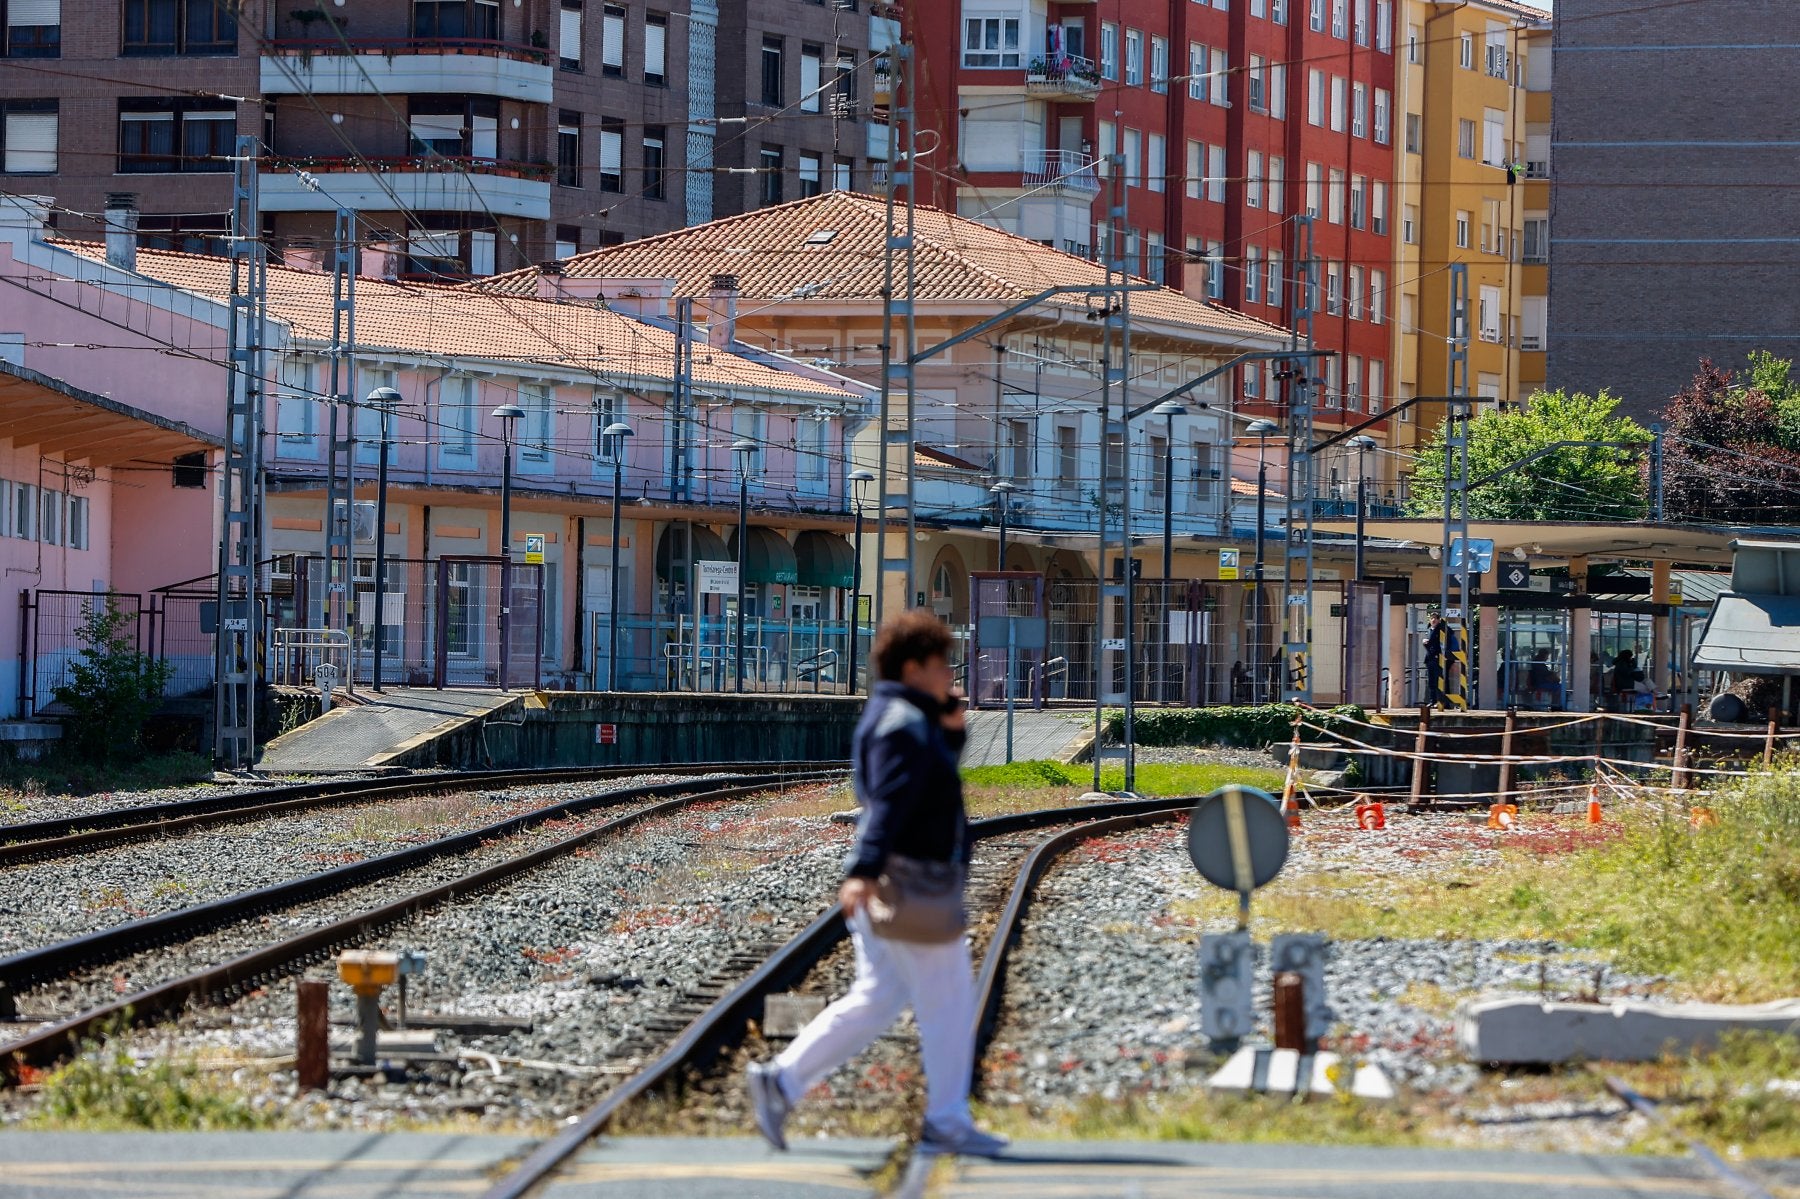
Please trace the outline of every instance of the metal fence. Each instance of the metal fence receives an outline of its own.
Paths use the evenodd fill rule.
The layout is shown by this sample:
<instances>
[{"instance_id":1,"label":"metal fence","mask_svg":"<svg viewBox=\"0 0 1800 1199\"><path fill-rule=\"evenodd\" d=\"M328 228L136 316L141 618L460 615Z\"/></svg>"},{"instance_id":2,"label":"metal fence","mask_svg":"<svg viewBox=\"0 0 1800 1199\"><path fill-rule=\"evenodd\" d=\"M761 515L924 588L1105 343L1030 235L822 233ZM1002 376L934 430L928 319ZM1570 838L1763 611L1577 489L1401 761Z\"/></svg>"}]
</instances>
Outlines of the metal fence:
<instances>
[{"instance_id":1,"label":"metal fence","mask_svg":"<svg viewBox=\"0 0 1800 1199\"><path fill-rule=\"evenodd\" d=\"M735 691L739 648L734 616L717 616L663 615L621 614L617 626L619 656L615 684L617 690ZM746 616L743 637L744 690L762 692L850 693L851 623L845 620ZM596 688L605 686L612 621L603 612L590 614L590 650L586 666ZM870 675L868 652L873 630L865 625L857 628L856 676L865 682Z\"/></svg>"}]
</instances>

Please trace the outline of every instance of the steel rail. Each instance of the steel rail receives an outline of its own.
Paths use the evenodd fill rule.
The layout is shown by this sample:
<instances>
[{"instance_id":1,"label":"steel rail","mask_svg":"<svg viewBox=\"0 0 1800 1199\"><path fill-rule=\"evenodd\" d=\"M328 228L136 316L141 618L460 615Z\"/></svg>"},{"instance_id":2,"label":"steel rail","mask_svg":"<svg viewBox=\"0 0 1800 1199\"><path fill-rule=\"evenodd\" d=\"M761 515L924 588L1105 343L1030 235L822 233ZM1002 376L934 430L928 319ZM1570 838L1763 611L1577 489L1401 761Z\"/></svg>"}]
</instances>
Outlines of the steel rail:
<instances>
[{"instance_id":1,"label":"steel rail","mask_svg":"<svg viewBox=\"0 0 1800 1199\"><path fill-rule=\"evenodd\" d=\"M732 1043L761 1012L765 996L798 980L841 941L846 931L841 909L834 904L698 1017L661 1054L582 1115L540 1145L485 1193L483 1199L524 1199L631 1102L675 1077L684 1068L705 1064L722 1047ZM1121 821L1134 822L1173 817L1194 807L1199 798L1190 796L1125 801L1019 813L973 821L968 825L971 842L1078 820L1085 822L1051 840L1084 838ZM1031 860L1038 860L1043 846L1036 847Z\"/></svg>"},{"instance_id":2,"label":"steel rail","mask_svg":"<svg viewBox=\"0 0 1800 1199\"><path fill-rule=\"evenodd\" d=\"M540 824L639 799L683 794L697 786L753 783L759 787L789 779L835 777L835 771L782 771L759 775L732 775L699 783L681 780L623 789L555 802L487 825L386 854L157 915L134 920L55 943L0 958L0 1014L11 1006L11 996L74 970L183 940L225 925L331 895L418 867L437 858L470 852L486 841L507 837Z\"/></svg>"},{"instance_id":3,"label":"steel rail","mask_svg":"<svg viewBox=\"0 0 1800 1199\"><path fill-rule=\"evenodd\" d=\"M729 800L766 791L772 786L789 786L841 777L841 772L775 774L750 783L682 795L638 810L530 852L263 947L233 959L123 997L6 1044L0 1044L0 1085L16 1085L22 1066L45 1067L71 1054L93 1029L121 1019L141 1025L178 1012L189 1000L241 994L323 958L338 947L358 943L391 924L452 899L476 894L642 822L698 804ZM685 784L656 784L660 793ZM486 836L486 830L462 837Z\"/></svg>"},{"instance_id":4,"label":"steel rail","mask_svg":"<svg viewBox=\"0 0 1800 1199\"><path fill-rule=\"evenodd\" d=\"M353 780L294 785L252 792L111 809L80 816L0 826L0 866L47 859L127 841L161 837L207 824L257 818L315 807L507 786L541 785L630 776L648 772L691 774L749 771L784 766L773 762L657 764L437 773L425 776ZM805 763L814 769L847 767L845 762Z\"/></svg>"}]
</instances>

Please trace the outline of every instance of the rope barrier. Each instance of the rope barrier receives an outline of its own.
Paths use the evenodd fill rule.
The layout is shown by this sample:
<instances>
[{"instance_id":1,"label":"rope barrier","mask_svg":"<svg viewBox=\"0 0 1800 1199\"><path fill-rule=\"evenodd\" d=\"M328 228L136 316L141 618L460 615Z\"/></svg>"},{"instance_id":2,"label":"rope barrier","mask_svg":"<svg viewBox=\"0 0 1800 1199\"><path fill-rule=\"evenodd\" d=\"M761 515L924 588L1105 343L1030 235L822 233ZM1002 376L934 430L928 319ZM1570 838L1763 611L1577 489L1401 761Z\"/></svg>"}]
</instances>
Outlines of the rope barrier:
<instances>
[{"instance_id":1,"label":"rope barrier","mask_svg":"<svg viewBox=\"0 0 1800 1199\"><path fill-rule=\"evenodd\" d=\"M1303 711L1315 712L1328 717L1334 721L1381 731L1398 731L1392 724L1384 725L1361 720L1312 705L1301 704ZM1549 724L1535 724L1529 727L1516 730L1516 732L1545 732L1606 719L1614 715L1609 713L1595 713ZM1464 732L1434 729L1425 729L1425 736L1450 739L1499 737L1500 731L1474 731Z\"/></svg>"}]
</instances>

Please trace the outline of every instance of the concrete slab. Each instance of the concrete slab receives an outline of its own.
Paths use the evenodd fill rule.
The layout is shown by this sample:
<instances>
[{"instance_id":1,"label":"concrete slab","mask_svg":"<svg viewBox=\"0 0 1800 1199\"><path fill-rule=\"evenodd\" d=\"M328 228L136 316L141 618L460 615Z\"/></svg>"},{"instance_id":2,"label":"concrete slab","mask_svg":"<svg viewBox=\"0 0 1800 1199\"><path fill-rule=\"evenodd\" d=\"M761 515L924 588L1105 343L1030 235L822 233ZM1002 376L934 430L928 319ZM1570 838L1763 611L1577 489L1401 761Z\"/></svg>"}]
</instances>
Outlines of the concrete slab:
<instances>
[{"instance_id":1,"label":"concrete slab","mask_svg":"<svg viewBox=\"0 0 1800 1199\"><path fill-rule=\"evenodd\" d=\"M1365 1063L1343 1063L1339 1055L1331 1052L1304 1054L1294 1050L1247 1046L1236 1051L1223 1066L1210 1077L1206 1086L1215 1090L1253 1091L1296 1095L1304 1090L1316 1095L1333 1095L1346 1092L1359 1098L1387 1101L1396 1097L1391 1083L1379 1067Z\"/></svg>"},{"instance_id":2,"label":"concrete slab","mask_svg":"<svg viewBox=\"0 0 1800 1199\"><path fill-rule=\"evenodd\" d=\"M1512 1064L1544 1064L1580 1059L1598 1061L1646 1061L1659 1059L1668 1048L1683 1052L1714 1045L1721 1032L1738 1028L1790 1034L1800 1030L1800 999L1753 1005L1663 1004L1623 1001L1610 1004L1553 1003L1522 997L1503 997L1466 1002L1457 1012L1456 1038L1463 1052L1473 1061Z\"/></svg>"},{"instance_id":3,"label":"concrete slab","mask_svg":"<svg viewBox=\"0 0 1800 1199\"><path fill-rule=\"evenodd\" d=\"M257 769L276 774L340 772L388 766L436 738L521 700L521 694L489 690L394 688L383 693L363 692L361 705L334 707L331 712L267 743Z\"/></svg>"},{"instance_id":4,"label":"concrete slab","mask_svg":"<svg viewBox=\"0 0 1800 1199\"><path fill-rule=\"evenodd\" d=\"M1048 759L1063 761L1085 740L1092 727L1092 712L1016 710L1014 717L1014 760ZM1006 762L1006 715L1004 709L983 708L969 712L967 719L968 734L962 759L963 766L996 765Z\"/></svg>"},{"instance_id":5,"label":"concrete slab","mask_svg":"<svg viewBox=\"0 0 1800 1199\"><path fill-rule=\"evenodd\" d=\"M604 1138L580 1156L542 1191L543 1199L839 1199L872 1195L868 1177L885 1165L894 1151L894 1142L880 1139L794 1139L787 1154L777 1153L757 1138Z\"/></svg>"}]
</instances>

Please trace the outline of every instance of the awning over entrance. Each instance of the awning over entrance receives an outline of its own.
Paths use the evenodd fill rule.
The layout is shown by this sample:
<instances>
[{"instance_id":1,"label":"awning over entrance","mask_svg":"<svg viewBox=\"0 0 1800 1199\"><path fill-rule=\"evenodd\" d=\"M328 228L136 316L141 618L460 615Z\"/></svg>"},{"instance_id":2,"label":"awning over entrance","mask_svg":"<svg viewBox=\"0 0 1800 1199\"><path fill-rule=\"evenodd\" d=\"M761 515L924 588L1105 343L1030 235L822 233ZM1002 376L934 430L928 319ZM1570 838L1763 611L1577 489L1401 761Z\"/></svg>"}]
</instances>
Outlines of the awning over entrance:
<instances>
[{"instance_id":1,"label":"awning over entrance","mask_svg":"<svg viewBox=\"0 0 1800 1199\"><path fill-rule=\"evenodd\" d=\"M837 534L819 530L806 530L799 533L793 548L797 564L797 580L800 585L821 587L848 588L854 584L854 550L850 543Z\"/></svg>"},{"instance_id":2,"label":"awning over entrance","mask_svg":"<svg viewBox=\"0 0 1800 1199\"><path fill-rule=\"evenodd\" d=\"M1718 597L1693 659L1694 666L1742 673L1800 675L1800 596L1726 593Z\"/></svg>"},{"instance_id":3,"label":"awning over entrance","mask_svg":"<svg viewBox=\"0 0 1800 1199\"><path fill-rule=\"evenodd\" d=\"M705 527L681 522L667 525L659 537L655 557L655 567L658 577L671 582L687 580L690 560L715 561L733 561L734 557L723 540ZM690 553L687 546L687 534L692 527L694 553Z\"/></svg>"},{"instance_id":4,"label":"awning over entrance","mask_svg":"<svg viewBox=\"0 0 1800 1199\"><path fill-rule=\"evenodd\" d=\"M798 580L798 567L794 548L778 531L762 526L747 526L747 552L742 560L744 583L795 584ZM729 548L736 550L736 531L732 530Z\"/></svg>"}]
</instances>

